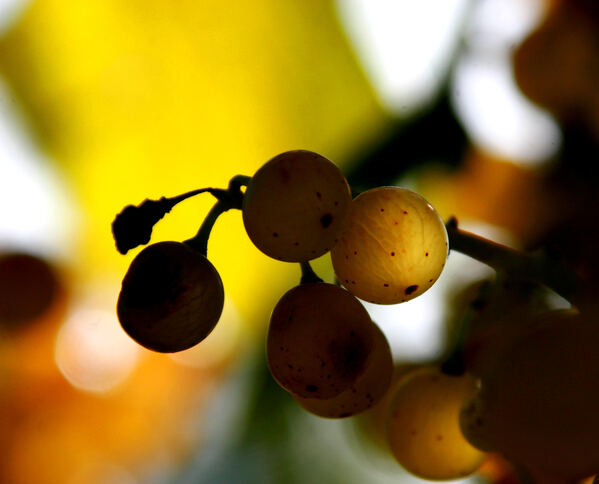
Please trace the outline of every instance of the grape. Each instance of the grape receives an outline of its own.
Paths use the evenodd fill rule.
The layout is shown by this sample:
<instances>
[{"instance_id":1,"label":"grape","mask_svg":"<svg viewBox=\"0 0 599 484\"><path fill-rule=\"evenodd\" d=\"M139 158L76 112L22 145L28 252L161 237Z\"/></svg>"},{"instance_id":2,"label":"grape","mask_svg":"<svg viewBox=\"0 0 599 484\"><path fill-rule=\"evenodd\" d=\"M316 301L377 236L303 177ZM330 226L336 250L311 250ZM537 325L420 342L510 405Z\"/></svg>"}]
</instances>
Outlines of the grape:
<instances>
[{"instance_id":1,"label":"grape","mask_svg":"<svg viewBox=\"0 0 599 484\"><path fill-rule=\"evenodd\" d=\"M406 375L399 385L391 404L388 428L389 439L392 452L398 462L408 471L422 478L437 480L459 478L470 474L475 471L482 461L484 454L470 445L465 439L459 428L459 412L464 401L475 389L475 379L468 375L460 376L447 375L434 368L423 368Z\"/></svg>"},{"instance_id":2,"label":"grape","mask_svg":"<svg viewBox=\"0 0 599 484\"><path fill-rule=\"evenodd\" d=\"M224 292L221 280L217 271L207 258L183 243L175 242L160 242L147 247L136 256L123 280L122 286L117 305L117 313L124 331L139 344L154 351L170 353L190 348L200 342L212 331L219 319L224 305Z\"/></svg>"},{"instance_id":3,"label":"grape","mask_svg":"<svg viewBox=\"0 0 599 484\"><path fill-rule=\"evenodd\" d=\"M276 305L272 314L268 331L266 349L269 368L276 381L288 391L301 397L318 398L332 398L350 387L364 371L374 344L373 324L367 312L360 302L348 292L335 285L323 283L306 283L289 290Z\"/></svg>"},{"instance_id":4,"label":"grape","mask_svg":"<svg viewBox=\"0 0 599 484\"><path fill-rule=\"evenodd\" d=\"M527 326L519 338L504 350L494 366L488 366L481 378L482 386L479 394L465 408L463 414L475 409L475 418L463 418L464 431L473 444L479 445L481 439L490 446L531 469L561 478L563 483L595 474L599 460L599 447L595 444L599 431L599 413L595 410L599 392L599 329L594 318L574 311L553 311L535 320L536 324ZM472 421L479 425L473 429Z\"/></svg>"},{"instance_id":5,"label":"grape","mask_svg":"<svg viewBox=\"0 0 599 484\"><path fill-rule=\"evenodd\" d=\"M393 363L390 348L386 338L380 329L373 322L374 337L373 348L368 358L364 371L349 388L332 398L328 399L303 398L295 396L295 400L306 410L316 415L327 418L342 418L352 416L362 412L379 402L389 387L393 371Z\"/></svg>"},{"instance_id":6,"label":"grape","mask_svg":"<svg viewBox=\"0 0 599 484\"><path fill-rule=\"evenodd\" d=\"M545 107L562 119L568 119L589 108L589 99L593 94L597 80L597 71L595 65L597 54L597 25L590 10L596 9L592 2L584 2L571 1L558 3L536 30L531 33L514 52L514 77L521 91L534 102Z\"/></svg>"},{"instance_id":7,"label":"grape","mask_svg":"<svg viewBox=\"0 0 599 484\"><path fill-rule=\"evenodd\" d=\"M438 278L445 264L448 252L448 241L446 229L440 217L433 207L419 195L407 189L396 187L379 187L362 193L352 203L346 229L331 252L331 256L335 272L341 283L356 296L367 301L380 304L393 304L409 300L425 292Z\"/></svg>"},{"instance_id":8,"label":"grape","mask_svg":"<svg viewBox=\"0 0 599 484\"><path fill-rule=\"evenodd\" d=\"M337 166L321 155L308 151L298 150L281 153L263 165L252 178L244 195L242 211L246 232L256 247L269 256L282 261L293 262L307 261L322 255L331 249L336 242L343 227L351 200L350 190L345 178Z\"/></svg>"},{"instance_id":9,"label":"grape","mask_svg":"<svg viewBox=\"0 0 599 484\"><path fill-rule=\"evenodd\" d=\"M14 327L31 321L45 313L57 298L59 291L59 282L55 270L44 260L36 256L24 253L15 252L0 255L0 324Z\"/></svg>"}]
</instances>

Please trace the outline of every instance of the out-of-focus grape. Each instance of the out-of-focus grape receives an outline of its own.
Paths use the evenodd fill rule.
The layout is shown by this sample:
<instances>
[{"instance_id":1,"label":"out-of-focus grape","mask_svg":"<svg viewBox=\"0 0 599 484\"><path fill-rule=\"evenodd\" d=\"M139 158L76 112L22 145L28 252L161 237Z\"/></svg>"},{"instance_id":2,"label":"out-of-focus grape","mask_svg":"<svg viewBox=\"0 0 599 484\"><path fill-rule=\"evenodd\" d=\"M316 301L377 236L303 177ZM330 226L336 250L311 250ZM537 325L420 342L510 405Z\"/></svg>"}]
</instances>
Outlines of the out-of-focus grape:
<instances>
[{"instance_id":1,"label":"out-of-focus grape","mask_svg":"<svg viewBox=\"0 0 599 484\"><path fill-rule=\"evenodd\" d=\"M599 433L599 417L595 404L599 395L599 327L596 323L596 318L570 311L553 311L522 330L522 334L503 350L495 365L489 365L481 377L482 385L480 392L464 409L462 421L465 433L474 445L489 446L531 469L561 479L565 482L594 475L599 461L599 448L596 444L596 437Z\"/></svg>"},{"instance_id":2,"label":"out-of-focus grape","mask_svg":"<svg viewBox=\"0 0 599 484\"><path fill-rule=\"evenodd\" d=\"M268 366L273 376L280 385L293 394L306 398L332 398L349 388L364 373L374 346L375 334L371 320L366 310L356 298L340 287L324 283L308 283L297 286L286 293L274 308L269 326L266 347Z\"/></svg>"},{"instance_id":3,"label":"out-of-focus grape","mask_svg":"<svg viewBox=\"0 0 599 484\"><path fill-rule=\"evenodd\" d=\"M533 101L550 110L563 120L585 118L587 109L595 107L588 104L588 100L596 89L596 85L599 80L599 68L595 59L599 53L599 36L596 31L599 24L599 9L593 0L568 0L557 3L543 23L525 39L516 51L514 57L514 74L520 89Z\"/></svg>"},{"instance_id":4,"label":"out-of-focus grape","mask_svg":"<svg viewBox=\"0 0 599 484\"><path fill-rule=\"evenodd\" d=\"M291 262L307 261L321 256L334 246L344 225L351 200L351 193L345 177L336 165L319 154L303 150L296 150L280 154L268 161L256 172L248 186L243 201L243 221L249 237L256 246L267 255L279 260Z\"/></svg>"},{"instance_id":5,"label":"out-of-focus grape","mask_svg":"<svg viewBox=\"0 0 599 484\"><path fill-rule=\"evenodd\" d=\"M388 341L380 329L373 323L374 340L372 350L368 358L364 371L349 388L332 398L328 399L302 398L294 395L295 400L306 410L316 415L327 418L343 418L355 415L368 409L380 401L390 385L393 371L393 361Z\"/></svg>"},{"instance_id":6,"label":"out-of-focus grape","mask_svg":"<svg viewBox=\"0 0 599 484\"><path fill-rule=\"evenodd\" d=\"M117 313L123 329L139 344L151 350L162 352L175 352L187 349L202 341L212 330L218 321L224 305L224 290L218 272L206 257L185 244L177 242L161 242L147 247L136 256L124 278L117 306Z\"/></svg>"},{"instance_id":7,"label":"out-of-focus grape","mask_svg":"<svg viewBox=\"0 0 599 484\"><path fill-rule=\"evenodd\" d=\"M45 313L51 306L59 293L59 282L55 269L44 260L39 257L29 254L17 252L0 254L0 325L14 327L33 320Z\"/></svg>"},{"instance_id":8,"label":"out-of-focus grape","mask_svg":"<svg viewBox=\"0 0 599 484\"><path fill-rule=\"evenodd\" d=\"M342 284L357 297L378 304L394 304L412 299L429 289L439 276L445 264L448 252L448 242L446 229L438 213L426 200L416 193L400 187L379 187L362 193L352 203L347 227L331 253L335 273Z\"/></svg>"},{"instance_id":9,"label":"out-of-focus grape","mask_svg":"<svg viewBox=\"0 0 599 484\"><path fill-rule=\"evenodd\" d=\"M400 464L408 471L422 478L435 480L452 479L466 476L474 472L482 462L484 454L467 442L459 428L459 413L465 399L475 391L475 379L468 375L456 376L444 374L436 368L424 368L405 375L394 395L388 423L388 434L392 453Z\"/></svg>"}]
</instances>

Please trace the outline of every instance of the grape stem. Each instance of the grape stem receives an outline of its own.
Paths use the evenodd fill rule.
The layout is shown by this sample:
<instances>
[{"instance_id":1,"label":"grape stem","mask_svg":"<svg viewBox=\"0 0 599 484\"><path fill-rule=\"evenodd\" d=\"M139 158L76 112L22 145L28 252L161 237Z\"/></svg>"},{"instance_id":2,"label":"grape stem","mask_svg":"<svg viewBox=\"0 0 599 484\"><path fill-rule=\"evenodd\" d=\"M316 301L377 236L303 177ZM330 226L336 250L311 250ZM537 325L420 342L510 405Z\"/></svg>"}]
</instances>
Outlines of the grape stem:
<instances>
[{"instance_id":1,"label":"grape stem","mask_svg":"<svg viewBox=\"0 0 599 484\"><path fill-rule=\"evenodd\" d=\"M250 184L251 176L237 175L230 179L228 189L208 188L197 189L171 198L162 197L158 200L145 199L139 206L127 205L115 218L111 227L117 250L122 254L126 254L129 250L138 246L147 244L150 240L154 225L166 215L177 204L189 198L202 193L210 193L221 203L209 217L214 218L205 228L202 234L209 232L219 214L231 208L241 209L243 197L241 187ZM207 242L198 244L195 238L188 241L194 247L199 246L201 251L205 254Z\"/></svg>"},{"instance_id":2,"label":"grape stem","mask_svg":"<svg viewBox=\"0 0 599 484\"><path fill-rule=\"evenodd\" d=\"M446 224L450 249L463 253L513 278L533 281L545 285L572 303L576 303L576 296L579 284L575 275L564 266L542 254L527 254L458 228L458 223L456 217L451 217Z\"/></svg>"},{"instance_id":3,"label":"grape stem","mask_svg":"<svg viewBox=\"0 0 599 484\"><path fill-rule=\"evenodd\" d=\"M227 190L218 189L211 193L218 199L206 216L197 233L194 237L183 242L206 257L207 255L207 247L210 234L216 221L221 214L231 209L241 209L244 195L240 188L249 184L251 177L240 175L235 175L229 182Z\"/></svg>"},{"instance_id":4,"label":"grape stem","mask_svg":"<svg viewBox=\"0 0 599 484\"><path fill-rule=\"evenodd\" d=\"M302 275L300 280L300 284L314 283L323 282L323 280L316 275L308 261L304 261L300 263Z\"/></svg>"},{"instance_id":5,"label":"grape stem","mask_svg":"<svg viewBox=\"0 0 599 484\"><path fill-rule=\"evenodd\" d=\"M448 375L460 376L464 374L466 370L464 363L464 346L470 323L475 314L476 310L481 306L488 297L489 287L489 282L485 281L480 288L477 297L470 302L459 324L453 345L449 355L441 366L441 371Z\"/></svg>"}]
</instances>

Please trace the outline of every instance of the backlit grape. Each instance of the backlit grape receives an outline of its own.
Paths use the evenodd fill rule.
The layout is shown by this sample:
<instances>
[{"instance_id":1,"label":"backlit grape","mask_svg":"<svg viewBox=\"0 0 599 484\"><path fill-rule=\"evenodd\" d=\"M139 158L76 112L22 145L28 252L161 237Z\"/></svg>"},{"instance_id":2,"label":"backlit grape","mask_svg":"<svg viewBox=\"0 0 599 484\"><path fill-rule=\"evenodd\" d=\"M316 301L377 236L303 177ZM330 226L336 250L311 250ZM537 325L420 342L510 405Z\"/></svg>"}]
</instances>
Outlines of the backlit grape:
<instances>
[{"instance_id":1,"label":"backlit grape","mask_svg":"<svg viewBox=\"0 0 599 484\"><path fill-rule=\"evenodd\" d=\"M122 284L117 306L117 313L123 329L140 345L158 352L176 352L192 347L204 339L212 330L220 318L224 302L224 291L219 274L207 258L183 243L173 242L161 242L147 247L138 254L131 264Z\"/></svg>"},{"instance_id":2,"label":"backlit grape","mask_svg":"<svg viewBox=\"0 0 599 484\"><path fill-rule=\"evenodd\" d=\"M436 210L421 196L409 190L398 187L379 187L360 194L352 203L346 229L331 252L334 270L341 283L357 297L377 304L393 304L409 300L421 294L433 285L443 269L448 254L448 241L446 229Z\"/></svg>"},{"instance_id":3,"label":"backlit grape","mask_svg":"<svg viewBox=\"0 0 599 484\"><path fill-rule=\"evenodd\" d=\"M303 398L295 396L296 401L306 410L318 416L329 418L343 418L358 414L377 404L389 387L393 371L393 363L390 348L385 336L379 328L373 322L374 340L374 345L366 363L365 370L350 387L333 398L327 399Z\"/></svg>"},{"instance_id":4,"label":"backlit grape","mask_svg":"<svg viewBox=\"0 0 599 484\"><path fill-rule=\"evenodd\" d=\"M278 260L293 262L307 261L323 255L333 247L345 222L351 198L349 187L345 178L337 166L319 154L303 150L296 150L280 154L266 163L256 172L248 186L243 199L243 220L248 235L254 244L267 255Z\"/></svg>"},{"instance_id":5,"label":"backlit grape","mask_svg":"<svg viewBox=\"0 0 599 484\"><path fill-rule=\"evenodd\" d=\"M367 312L360 302L348 292L335 285L323 283L308 283L299 285L286 293L274 308L268 332L266 349L268 365L273 376L281 386L290 392L301 397L318 398L331 398L348 389L365 370L374 344L373 324Z\"/></svg>"},{"instance_id":6,"label":"backlit grape","mask_svg":"<svg viewBox=\"0 0 599 484\"><path fill-rule=\"evenodd\" d=\"M435 480L454 479L468 475L475 471L482 461L484 454L470 445L461 433L459 425L459 413L465 399L475 391L475 379L469 375L459 376L446 375L435 368L423 368L406 375L399 385L392 402L388 428L389 439L392 452L399 463L408 471L422 478Z\"/></svg>"}]
</instances>

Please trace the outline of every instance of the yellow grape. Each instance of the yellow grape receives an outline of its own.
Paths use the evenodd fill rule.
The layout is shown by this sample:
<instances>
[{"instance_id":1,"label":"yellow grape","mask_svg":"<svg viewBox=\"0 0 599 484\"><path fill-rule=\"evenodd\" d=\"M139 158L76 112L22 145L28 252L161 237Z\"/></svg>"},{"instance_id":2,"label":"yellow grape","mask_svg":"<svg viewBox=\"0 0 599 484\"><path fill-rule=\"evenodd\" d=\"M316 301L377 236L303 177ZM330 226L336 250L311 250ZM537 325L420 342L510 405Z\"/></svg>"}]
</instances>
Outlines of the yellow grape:
<instances>
[{"instance_id":1,"label":"yellow grape","mask_svg":"<svg viewBox=\"0 0 599 484\"><path fill-rule=\"evenodd\" d=\"M294 395L295 400L306 410L316 415L327 418L343 418L355 415L368 409L379 402L389 387L393 371L393 362L388 340L378 327L373 322L374 346L369 356L363 373L347 389L336 396L328 399L302 398Z\"/></svg>"},{"instance_id":2,"label":"yellow grape","mask_svg":"<svg viewBox=\"0 0 599 484\"><path fill-rule=\"evenodd\" d=\"M461 422L466 435L474 445L491 447L531 469L561 478L563 483L595 474L599 463L599 447L596 442L599 431L599 413L596 408L599 392L599 329L596 318L570 311L554 311L539 318L534 325L527 325L519 338L502 351L494 366L487 366L481 378L482 384L480 392L464 408Z\"/></svg>"},{"instance_id":3,"label":"yellow grape","mask_svg":"<svg viewBox=\"0 0 599 484\"><path fill-rule=\"evenodd\" d=\"M287 262L299 262L311 260L324 254L334 246L344 225L351 200L350 189L344 176L337 166L326 158L316 153L303 150L295 150L277 155L262 166L251 179L244 196L242 211L246 232L256 247L270 257Z\"/></svg>"},{"instance_id":4,"label":"yellow grape","mask_svg":"<svg viewBox=\"0 0 599 484\"><path fill-rule=\"evenodd\" d=\"M395 393L390 409L388 425L388 435L392 452L398 462L408 471L420 477L433 480L454 479L466 476L474 472L482 462L484 454L469 444L461 433L459 425L459 413L464 401L475 389L475 379L469 375L457 376L448 375L435 368L423 368L406 375L400 383Z\"/></svg>"},{"instance_id":5,"label":"yellow grape","mask_svg":"<svg viewBox=\"0 0 599 484\"><path fill-rule=\"evenodd\" d=\"M269 368L276 381L289 392L302 397L319 398L331 398L346 390L364 371L374 344L373 324L367 312L360 302L347 291L335 285L323 283L307 283L295 287L287 292L276 305L272 314L268 331L266 349Z\"/></svg>"},{"instance_id":6,"label":"yellow grape","mask_svg":"<svg viewBox=\"0 0 599 484\"><path fill-rule=\"evenodd\" d=\"M331 252L335 273L342 284L356 296L367 301L380 304L393 304L409 300L421 294L431 287L439 276L445 264L448 252L448 241L446 229L436 210L421 196L407 189L396 187L380 187L361 193L352 203L346 229Z\"/></svg>"},{"instance_id":7,"label":"yellow grape","mask_svg":"<svg viewBox=\"0 0 599 484\"><path fill-rule=\"evenodd\" d=\"M219 320L224 304L224 292L220 276L210 261L204 256L183 243L175 242L161 242L147 247L136 256L124 277L117 305L117 313L124 331L139 344L149 349L160 352L177 352L192 347L207 337Z\"/></svg>"}]
</instances>

